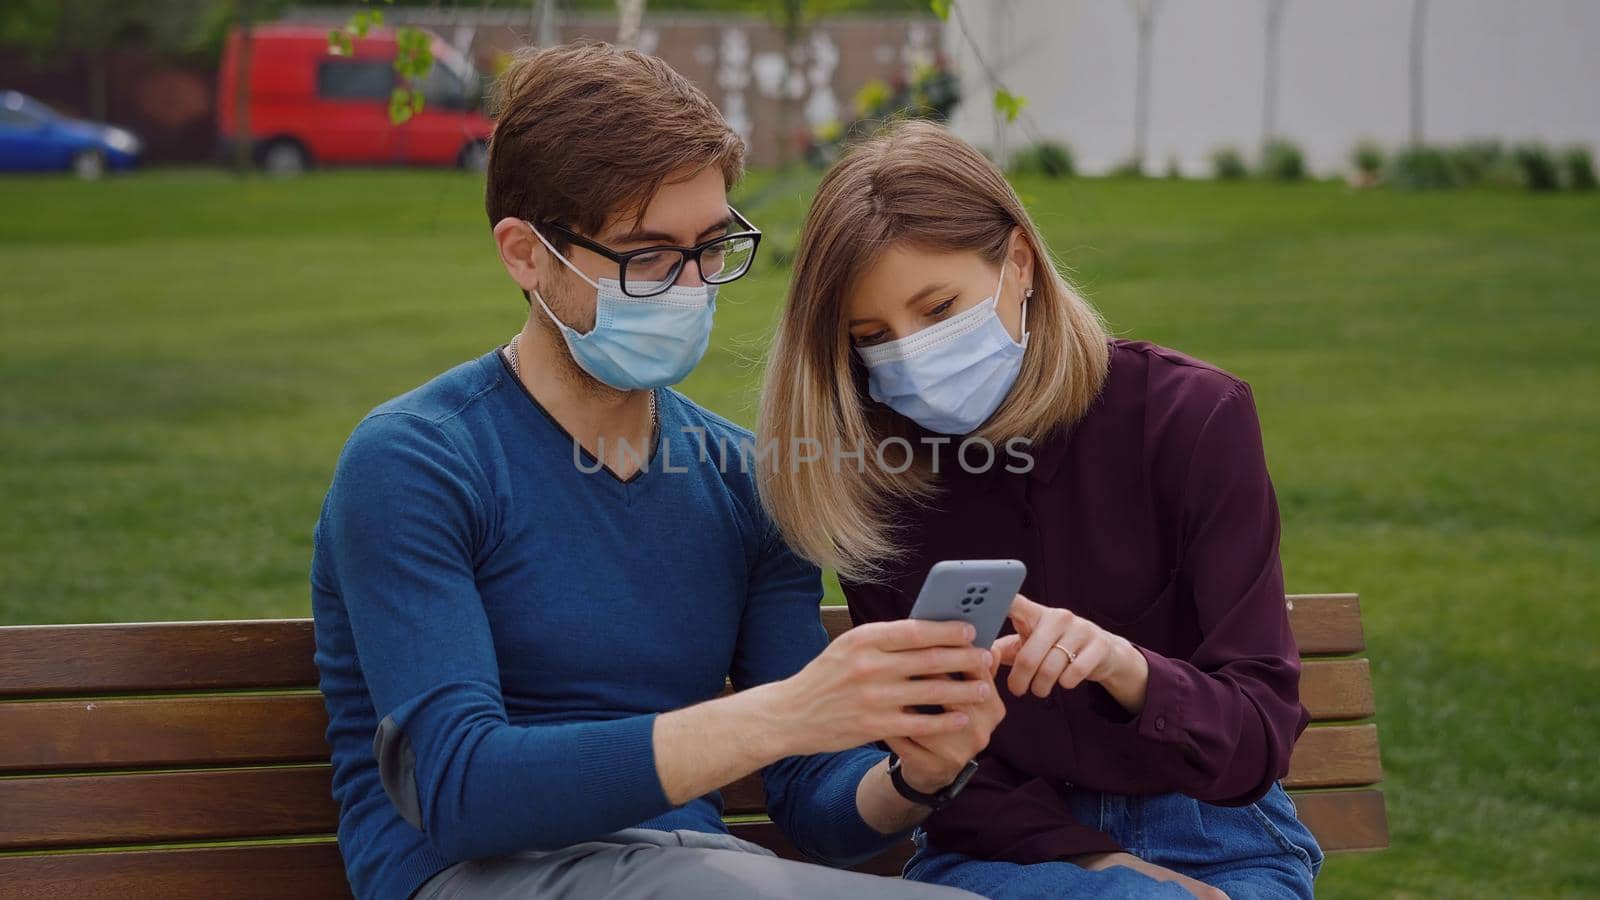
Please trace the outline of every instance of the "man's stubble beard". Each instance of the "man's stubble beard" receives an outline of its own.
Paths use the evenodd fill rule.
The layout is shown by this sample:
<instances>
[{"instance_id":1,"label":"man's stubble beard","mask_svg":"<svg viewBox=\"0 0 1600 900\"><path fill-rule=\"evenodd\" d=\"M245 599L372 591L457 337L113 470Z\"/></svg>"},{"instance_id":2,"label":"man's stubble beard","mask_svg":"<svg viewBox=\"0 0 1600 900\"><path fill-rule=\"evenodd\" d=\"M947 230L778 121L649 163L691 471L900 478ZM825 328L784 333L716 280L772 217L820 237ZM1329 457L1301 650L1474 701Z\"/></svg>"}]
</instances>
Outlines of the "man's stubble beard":
<instances>
[{"instance_id":1,"label":"man's stubble beard","mask_svg":"<svg viewBox=\"0 0 1600 900\"><path fill-rule=\"evenodd\" d=\"M566 339L556 325L541 309L533 313L536 339L541 343L545 358L552 359L557 379L583 399L601 402L615 402L626 392L600 381L579 366L566 344ZM594 292L593 288L567 271L563 271L554 290L541 292L545 302L556 317L582 335L591 332L597 319L597 295L586 303L580 292ZM582 322L578 316L587 306L587 313ZM532 302L539 302L536 296Z\"/></svg>"}]
</instances>

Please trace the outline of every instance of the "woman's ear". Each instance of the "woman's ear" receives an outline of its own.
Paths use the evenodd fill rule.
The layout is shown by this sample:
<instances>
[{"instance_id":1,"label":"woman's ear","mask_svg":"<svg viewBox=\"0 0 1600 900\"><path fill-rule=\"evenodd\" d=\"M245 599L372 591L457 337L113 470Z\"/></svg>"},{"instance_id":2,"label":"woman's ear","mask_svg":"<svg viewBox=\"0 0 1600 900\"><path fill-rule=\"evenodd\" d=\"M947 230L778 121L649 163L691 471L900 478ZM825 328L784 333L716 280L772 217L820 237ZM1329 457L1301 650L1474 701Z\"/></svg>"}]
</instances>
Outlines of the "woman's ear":
<instances>
[{"instance_id":1,"label":"woman's ear","mask_svg":"<svg viewBox=\"0 0 1600 900\"><path fill-rule=\"evenodd\" d=\"M1018 226L1013 228L1008 259L1014 265L1017 276L1017 283L1021 286L1024 293L1033 285L1033 268L1035 264L1035 254L1022 228Z\"/></svg>"},{"instance_id":2,"label":"woman's ear","mask_svg":"<svg viewBox=\"0 0 1600 900\"><path fill-rule=\"evenodd\" d=\"M526 222L508 216L500 221L493 227L493 234L503 266L514 282L525 292L535 291L538 287L538 266L542 262L541 245Z\"/></svg>"}]
</instances>

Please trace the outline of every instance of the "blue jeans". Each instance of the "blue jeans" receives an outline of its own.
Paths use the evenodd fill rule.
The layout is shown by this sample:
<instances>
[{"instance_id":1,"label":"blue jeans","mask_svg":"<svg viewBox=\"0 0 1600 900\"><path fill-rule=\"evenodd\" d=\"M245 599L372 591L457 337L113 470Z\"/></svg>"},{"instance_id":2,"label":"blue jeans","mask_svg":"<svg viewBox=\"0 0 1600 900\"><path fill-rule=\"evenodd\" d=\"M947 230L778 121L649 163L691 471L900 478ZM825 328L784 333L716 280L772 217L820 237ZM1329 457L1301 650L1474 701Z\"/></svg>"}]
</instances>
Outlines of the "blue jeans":
<instances>
[{"instance_id":1,"label":"blue jeans","mask_svg":"<svg viewBox=\"0 0 1600 900\"><path fill-rule=\"evenodd\" d=\"M1203 803L1178 793L1143 797L1076 791L1070 803L1075 818L1108 834L1133 855L1216 887L1235 900L1313 898L1313 879L1322 866L1323 853L1312 835L1297 819L1292 801L1281 786L1276 785L1258 802L1242 807L1224 807ZM1123 866L1093 872L1068 862L1052 862L1029 865L978 859L933 848L921 828L913 836L918 849L903 870L906 879L957 887L998 900L1083 897L1110 900L1132 898L1191 898L1190 893L1175 883L1157 881Z\"/></svg>"}]
</instances>

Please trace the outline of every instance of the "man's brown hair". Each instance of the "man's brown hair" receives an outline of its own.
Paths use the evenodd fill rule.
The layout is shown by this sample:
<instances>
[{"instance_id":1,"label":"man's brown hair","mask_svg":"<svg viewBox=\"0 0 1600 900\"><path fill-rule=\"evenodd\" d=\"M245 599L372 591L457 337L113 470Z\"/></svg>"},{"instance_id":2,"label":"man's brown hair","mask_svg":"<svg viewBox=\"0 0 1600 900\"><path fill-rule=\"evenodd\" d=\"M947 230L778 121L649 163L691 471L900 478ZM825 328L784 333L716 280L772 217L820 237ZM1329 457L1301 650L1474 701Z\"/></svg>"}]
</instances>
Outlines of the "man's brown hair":
<instances>
[{"instance_id":1,"label":"man's brown hair","mask_svg":"<svg viewBox=\"0 0 1600 900\"><path fill-rule=\"evenodd\" d=\"M718 166L730 188L742 173L744 144L702 91L660 59L595 40L519 52L497 83L494 104L498 117L489 149L485 204L491 227L508 216L534 222L555 221L587 235L596 235L610 216L631 210L640 216L661 184L676 171ZM559 245L555 235L545 236Z\"/></svg>"}]
</instances>

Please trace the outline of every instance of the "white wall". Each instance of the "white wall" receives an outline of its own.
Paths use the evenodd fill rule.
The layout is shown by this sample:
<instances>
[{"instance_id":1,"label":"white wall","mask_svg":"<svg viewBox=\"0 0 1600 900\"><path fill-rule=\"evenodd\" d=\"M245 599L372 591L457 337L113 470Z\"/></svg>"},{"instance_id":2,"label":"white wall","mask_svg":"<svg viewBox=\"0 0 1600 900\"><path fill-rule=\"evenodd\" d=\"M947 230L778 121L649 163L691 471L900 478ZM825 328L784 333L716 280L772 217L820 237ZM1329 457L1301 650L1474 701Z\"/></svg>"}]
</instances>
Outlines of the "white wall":
<instances>
[{"instance_id":1,"label":"white wall","mask_svg":"<svg viewBox=\"0 0 1600 900\"><path fill-rule=\"evenodd\" d=\"M1030 132L1070 144L1083 171L1102 171L1129 157L1133 146L1136 36L1130 0L958 0L964 20L989 64L1008 88L1027 97L1026 122L998 127L990 99L993 92L953 18L944 41L967 86L966 99L951 125L959 134L987 148L1016 148L1030 142ZM1441 142L1483 137L1600 146L1600 0L1431 0L1426 33L1424 138ZM1409 62L1410 0L1288 0L1280 42L1278 133L1302 146L1314 171L1344 171L1352 145L1367 137L1392 147L1405 141L1409 131ZM1210 151L1227 143L1252 155L1262 136L1265 0L1160 0L1155 25L1147 169L1161 173L1173 157L1192 175L1208 172Z\"/></svg>"}]
</instances>

